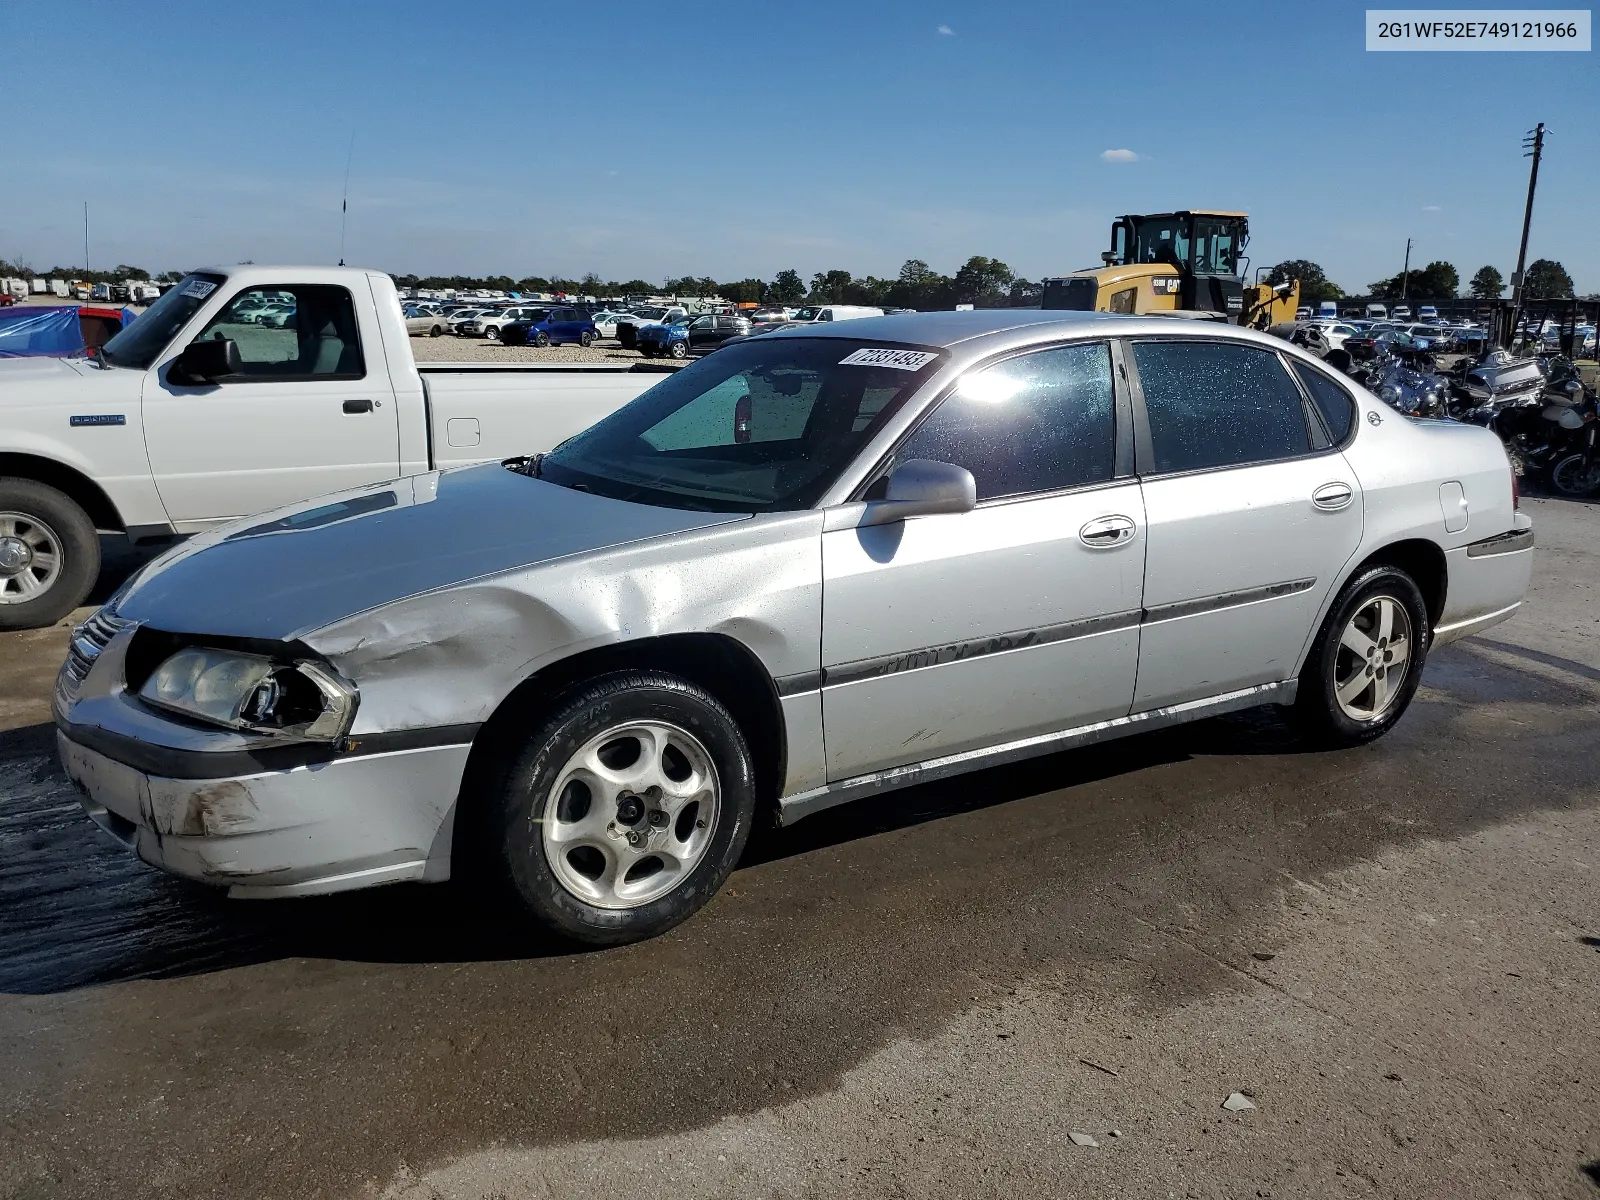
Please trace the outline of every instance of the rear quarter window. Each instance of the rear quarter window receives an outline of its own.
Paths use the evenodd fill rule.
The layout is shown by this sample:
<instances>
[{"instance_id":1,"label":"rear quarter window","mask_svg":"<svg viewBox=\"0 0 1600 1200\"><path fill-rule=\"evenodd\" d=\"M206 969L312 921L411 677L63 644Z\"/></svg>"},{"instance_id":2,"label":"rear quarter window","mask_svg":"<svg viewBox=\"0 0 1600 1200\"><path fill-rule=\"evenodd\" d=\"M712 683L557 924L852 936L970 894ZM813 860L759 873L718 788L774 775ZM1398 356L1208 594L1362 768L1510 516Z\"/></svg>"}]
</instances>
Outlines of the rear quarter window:
<instances>
[{"instance_id":1,"label":"rear quarter window","mask_svg":"<svg viewBox=\"0 0 1600 1200\"><path fill-rule=\"evenodd\" d=\"M1302 363L1295 362L1294 369L1310 395L1334 446L1343 443L1350 434L1356 420L1356 403L1342 387L1320 372Z\"/></svg>"}]
</instances>

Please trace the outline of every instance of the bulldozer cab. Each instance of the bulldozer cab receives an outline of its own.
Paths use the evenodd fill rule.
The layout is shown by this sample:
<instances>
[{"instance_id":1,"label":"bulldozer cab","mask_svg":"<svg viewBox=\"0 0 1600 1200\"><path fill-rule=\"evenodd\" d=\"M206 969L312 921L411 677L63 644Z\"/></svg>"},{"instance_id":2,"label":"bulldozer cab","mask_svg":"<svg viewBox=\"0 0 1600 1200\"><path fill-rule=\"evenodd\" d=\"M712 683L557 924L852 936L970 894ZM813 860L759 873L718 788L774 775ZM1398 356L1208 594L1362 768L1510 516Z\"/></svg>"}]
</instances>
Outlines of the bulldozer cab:
<instances>
[{"instance_id":1,"label":"bulldozer cab","mask_svg":"<svg viewBox=\"0 0 1600 1200\"><path fill-rule=\"evenodd\" d=\"M1241 252L1248 237L1248 222L1244 213L1184 211L1174 213L1122 217L1113 224L1111 249L1105 257L1107 265L1166 264L1188 275L1237 278Z\"/></svg>"},{"instance_id":2,"label":"bulldozer cab","mask_svg":"<svg viewBox=\"0 0 1600 1200\"><path fill-rule=\"evenodd\" d=\"M1250 237L1245 213L1214 210L1184 210L1169 213L1123 216L1113 223L1110 249L1100 254L1104 266L1044 280L1042 308L1092 310L1137 314L1162 313L1196 316L1215 314L1217 318L1262 328L1279 318L1280 309L1298 299L1298 288L1247 287L1242 278L1243 250Z\"/></svg>"}]
</instances>

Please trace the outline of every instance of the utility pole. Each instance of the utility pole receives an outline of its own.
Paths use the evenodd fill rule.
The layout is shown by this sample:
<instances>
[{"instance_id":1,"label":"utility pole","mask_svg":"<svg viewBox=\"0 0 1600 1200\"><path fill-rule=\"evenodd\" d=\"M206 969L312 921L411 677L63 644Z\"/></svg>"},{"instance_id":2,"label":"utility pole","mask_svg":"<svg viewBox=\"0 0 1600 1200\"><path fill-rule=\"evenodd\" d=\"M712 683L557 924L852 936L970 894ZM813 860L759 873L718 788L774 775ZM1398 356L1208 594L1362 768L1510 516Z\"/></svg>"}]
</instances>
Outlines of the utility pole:
<instances>
[{"instance_id":1,"label":"utility pole","mask_svg":"<svg viewBox=\"0 0 1600 1200\"><path fill-rule=\"evenodd\" d=\"M1510 328L1506 332L1507 343L1514 338L1521 313L1526 255L1539 167L1542 157L1546 128L1541 121L1524 139L1525 157L1530 157L1532 161L1517 265L1512 277L1512 304Z\"/></svg>"},{"instance_id":2,"label":"utility pole","mask_svg":"<svg viewBox=\"0 0 1600 1200\"><path fill-rule=\"evenodd\" d=\"M1409 271L1409 260L1412 244L1412 238L1407 238L1402 280L1402 289L1401 300L1404 301L1407 296L1407 290Z\"/></svg>"},{"instance_id":3,"label":"utility pole","mask_svg":"<svg viewBox=\"0 0 1600 1200\"><path fill-rule=\"evenodd\" d=\"M85 272L86 274L90 271L89 252L89 211L86 199L84 202L84 231L85 253Z\"/></svg>"}]
</instances>

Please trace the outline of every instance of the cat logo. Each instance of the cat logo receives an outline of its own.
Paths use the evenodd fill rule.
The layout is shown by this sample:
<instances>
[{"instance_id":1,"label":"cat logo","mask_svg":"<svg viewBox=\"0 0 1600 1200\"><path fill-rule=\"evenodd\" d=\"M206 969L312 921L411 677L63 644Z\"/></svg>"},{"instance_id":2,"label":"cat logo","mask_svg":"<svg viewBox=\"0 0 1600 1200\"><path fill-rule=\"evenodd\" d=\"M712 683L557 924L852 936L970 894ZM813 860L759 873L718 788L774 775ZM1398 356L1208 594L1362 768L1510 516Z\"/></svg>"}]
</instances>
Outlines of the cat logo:
<instances>
[{"instance_id":1,"label":"cat logo","mask_svg":"<svg viewBox=\"0 0 1600 1200\"><path fill-rule=\"evenodd\" d=\"M1152 292L1158 296L1166 296L1177 295L1180 290L1181 279L1177 276L1157 276L1151 279Z\"/></svg>"}]
</instances>

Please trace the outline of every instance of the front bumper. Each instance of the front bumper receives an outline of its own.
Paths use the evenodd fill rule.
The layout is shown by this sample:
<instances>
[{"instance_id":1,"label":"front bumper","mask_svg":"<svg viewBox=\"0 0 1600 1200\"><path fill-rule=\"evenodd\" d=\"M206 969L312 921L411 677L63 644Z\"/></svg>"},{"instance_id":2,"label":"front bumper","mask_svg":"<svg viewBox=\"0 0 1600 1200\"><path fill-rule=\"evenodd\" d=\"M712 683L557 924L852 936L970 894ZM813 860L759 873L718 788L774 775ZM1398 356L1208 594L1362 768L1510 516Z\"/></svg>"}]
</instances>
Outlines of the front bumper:
<instances>
[{"instance_id":1,"label":"front bumper","mask_svg":"<svg viewBox=\"0 0 1600 1200\"><path fill-rule=\"evenodd\" d=\"M75 741L64 731L58 731L58 747L65 772L83 794L88 817L150 864L189 879L225 887L236 897L284 897L328 893L408 880L437 881L449 878L454 806L470 745L446 745L344 758L287 769L220 778L182 779L148 773Z\"/></svg>"}]
</instances>

